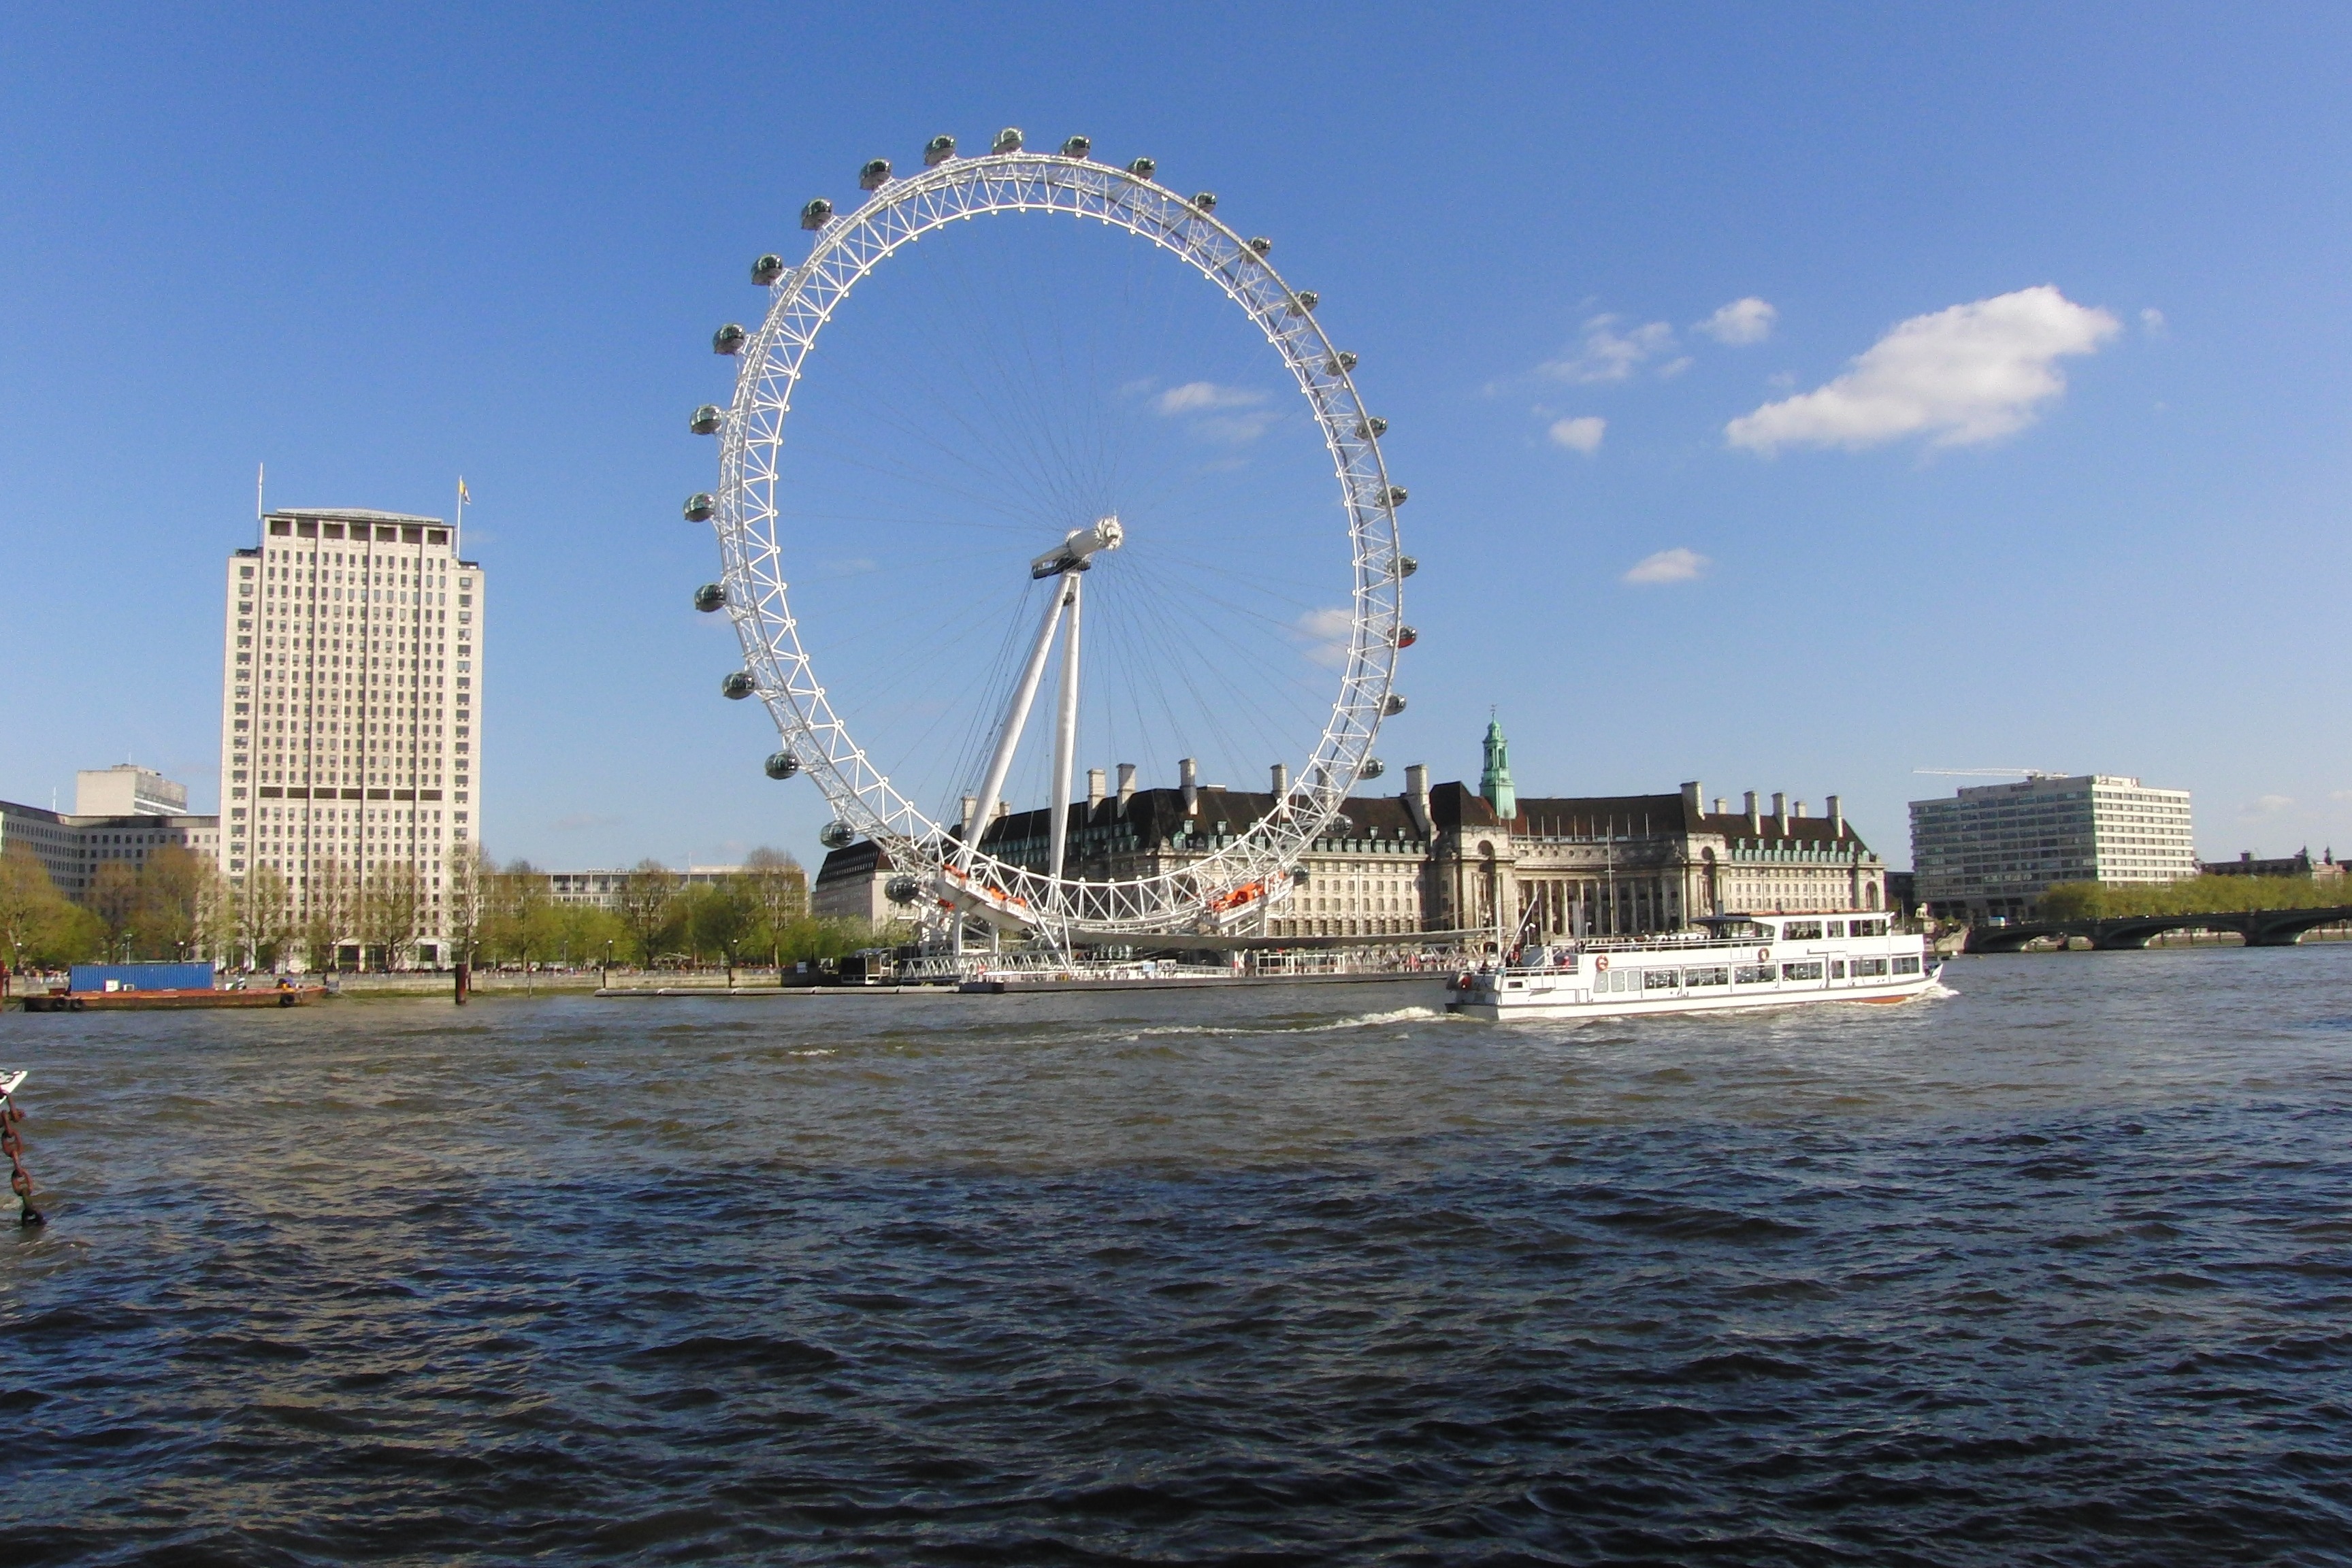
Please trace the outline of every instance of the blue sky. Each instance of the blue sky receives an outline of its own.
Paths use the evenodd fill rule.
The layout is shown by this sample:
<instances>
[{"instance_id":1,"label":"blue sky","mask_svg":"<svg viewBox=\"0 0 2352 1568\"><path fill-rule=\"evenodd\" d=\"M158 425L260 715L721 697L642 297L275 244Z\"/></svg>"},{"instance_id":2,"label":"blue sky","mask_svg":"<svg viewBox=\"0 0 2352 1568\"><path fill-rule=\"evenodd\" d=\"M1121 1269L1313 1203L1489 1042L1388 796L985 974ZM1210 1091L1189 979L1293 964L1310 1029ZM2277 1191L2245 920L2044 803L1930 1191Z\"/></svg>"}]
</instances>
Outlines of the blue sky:
<instances>
[{"instance_id":1,"label":"blue sky","mask_svg":"<svg viewBox=\"0 0 2352 1568\"><path fill-rule=\"evenodd\" d=\"M759 715L714 695L731 645L685 603L716 552L677 507L714 471L684 412L727 391L709 331L758 310L748 259L803 244L793 216L811 195L854 199L858 163L1020 124L1039 142L1084 132L1106 158L1152 154L1171 186L1213 189L1363 359L1358 382L1391 422L1388 461L1410 489L1409 709L1381 751L1471 777L1488 707L1505 719L1523 793L1832 791L1895 864L1908 863L1904 801L1952 786L1912 769L2012 765L2125 773L2193 791L2206 854L2352 847L2352 736L2347 736L2347 190L2352 15L2325 7L1559 6L1442 14L1410 6L919 9L765 6L7 9L0 25L0 796L45 804L79 768L136 755L215 794L221 555L249 539L254 464L267 461L273 501L445 512L461 471L477 497L468 539L494 581L484 817L493 850L559 864L725 858L763 840L815 855L816 796L760 777Z\"/></svg>"}]
</instances>

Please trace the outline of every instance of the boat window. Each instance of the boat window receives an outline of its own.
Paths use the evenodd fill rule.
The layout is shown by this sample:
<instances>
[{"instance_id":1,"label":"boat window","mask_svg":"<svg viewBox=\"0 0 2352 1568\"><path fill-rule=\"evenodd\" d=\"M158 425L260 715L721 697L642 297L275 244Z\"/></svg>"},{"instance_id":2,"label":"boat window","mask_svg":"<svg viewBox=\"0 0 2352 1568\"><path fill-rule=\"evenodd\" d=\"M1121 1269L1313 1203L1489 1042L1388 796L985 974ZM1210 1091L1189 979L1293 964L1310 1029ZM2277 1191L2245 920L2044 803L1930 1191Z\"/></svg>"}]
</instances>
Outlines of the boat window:
<instances>
[{"instance_id":1,"label":"boat window","mask_svg":"<svg viewBox=\"0 0 2352 1568\"><path fill-rule=\"evenodd\" d=\"M1823 964L1819 961L1785 963L1781 966L1781 978L1787 981L1821 980L1823 974Z\"/></svg>"},{"instance_id":2,"label":"boat window","mask_svg":"<svg viewBox=\"0 0 2352 1568\"><path fill-rule=\"evenodd\" d=\"M1735 983L1738 984L1769 984L1775 980L1775 970L1771 964L1738 966L1735 975Z\"/></svg>"},{"instance_id":3,"label":"boat window","mask_svg":"<svg viewBox=\"0 0 2352 1568\"><path fill-rule=\"evenodd\" d=\"M1844 961L1841 960L1830 962L1830 979L1841 979L1846 976L1846 965Z\"/></svg>"},{"instance_id":4,"label":"boat window","mask_svg":"<svg viewBox=\"0 0 2352 1568\"><path fill-rule=\"evenodd\" d=\"M1831 938L1842 938L1847 933L1844 921L1833 921L1827 924L1827 935ZM1858 929L1856 934L1861 934Z\"/></svg>"},{"instance_id":5,"label":"boat window","mask_svg":"<svg viewBox=\"0 0 2352 1568\"><path fill-rule=\"evenodd\" d=\"M1685 973L1685 984L1691 987L1727 985L1730 983L1730 973L1727 967L1717 966L1688 969Z\"/></svg>"},{"instance_id":6,"label":"boat window","mask_svg":"<svg viewBox=\"0 0 2352 1568\"><path fill-rule=\"evenodd\" d=\"M1639 988L1640 971L1618 970L1611 977L1610 989L1615 992L1623 992Z\"/></svg>"},{"instance_id":7,"label":"boat window","mask_svg":"<svg viewBox=\"0 0 2352 1568\"><path fill-rule=\"evenodd\" d=\"M1887 934L1889 921L1884 919L1872 920L1857 920L1851 922L1851 934L1857 937L1874 936L1884 936Z\"/></svg>"},{"instance_id":8,"label":"boat window","mask_svg":"<svg viewBox=\"0 0 2352 1568\"><path fill-rule=\"evenodd\" d=\"M1668 990L1675 988L1678 983L1679 972L1673 969L1652 969L1644 972L1643 985L1644 990Z\"/></svg>"},{"instance_id":9,"label":"boat window","mask_svg":"<svg viewBox=\"0 0 2352 1568\"><path fill-rule=\"evenodd\" d=\"M1858 958L1852 961L1851 973L1855 977L1885 976L1888 972L1888 960L1885 958Z\"/></svg>"},{"instance_id":10,"label":"boat window","mask_svg":"<svg viewBox=\"0 0 2352 1568\"><path fill-rule=\"evenodd\" d=\"M1893 960L1893 973L1899 974L1919 974L1922 969L1922 962L1919 956L1899 956Z\"/></svg>"},{"instance_id":11,"label":"boat window","mask_svg":"<svg viewBox=\"0 0 2352 1568\"><path fill-rule=\"evenodd\" d=\"M1782 928L1782 940L1793 941L1822 940L1823 936L1823 923L1817 921L1788 921Z\"/></svg>"}]
</instances>

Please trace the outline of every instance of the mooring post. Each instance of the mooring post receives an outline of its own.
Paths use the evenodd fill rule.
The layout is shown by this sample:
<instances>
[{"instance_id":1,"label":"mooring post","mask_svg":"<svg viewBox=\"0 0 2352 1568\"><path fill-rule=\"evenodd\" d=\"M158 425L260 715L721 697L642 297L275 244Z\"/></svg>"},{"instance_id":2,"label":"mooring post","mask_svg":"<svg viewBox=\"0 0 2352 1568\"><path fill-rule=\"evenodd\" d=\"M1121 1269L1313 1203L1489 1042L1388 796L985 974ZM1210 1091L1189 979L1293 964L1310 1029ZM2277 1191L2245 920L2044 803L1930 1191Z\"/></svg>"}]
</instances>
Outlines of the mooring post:
<instances>
[{"instance_id":1,"label":"mooring post","mask_svg":"<svg viewBox=\"0 0 2352 1568\"><path fill-rule=\"evenodd\" d=\"M467 1005L470 989L470 963L461 961L454 967L454 1005Z\"/></svg>"}]
</instances>

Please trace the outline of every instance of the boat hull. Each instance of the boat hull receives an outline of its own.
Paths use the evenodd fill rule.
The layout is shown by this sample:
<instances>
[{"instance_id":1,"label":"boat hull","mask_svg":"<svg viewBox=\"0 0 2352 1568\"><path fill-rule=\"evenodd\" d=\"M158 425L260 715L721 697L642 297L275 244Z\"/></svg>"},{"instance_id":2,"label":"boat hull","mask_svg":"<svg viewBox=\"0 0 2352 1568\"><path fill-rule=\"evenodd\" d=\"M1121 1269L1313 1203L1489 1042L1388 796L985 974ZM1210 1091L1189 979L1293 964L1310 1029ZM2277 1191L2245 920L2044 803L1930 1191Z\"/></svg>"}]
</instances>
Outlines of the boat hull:
<instances>
[{"instance_id":1,"label":"boat hull","mask_svg":"<svg viewBox=\"0 0 2352 1568\"><path fill-rule=\"evenodd\" d=\"M26 1012L68 1012L232 1008L283 1007L311 1005L325 994L322 986L241 990L168 990L31 994L21 999Z\"/></svg>"},{"instance_id":2,"label":"boat hull","mask_svg":"<svg viewBox=\"0 0 2352 1568\"><path fill-rule=\"evenodd\" d=\"M1701 996L1580 998L1568 990L1490 990L1477 987L1448 1003L1448 1011L1489 1022L1536 1021L1575 1021L1753 1010L1839 1004L1899 1004L1917 998L1935 984L1938 971L1885 984L1854 984L1820 989L1766 991Z\"/></svg>"}]
</instances>

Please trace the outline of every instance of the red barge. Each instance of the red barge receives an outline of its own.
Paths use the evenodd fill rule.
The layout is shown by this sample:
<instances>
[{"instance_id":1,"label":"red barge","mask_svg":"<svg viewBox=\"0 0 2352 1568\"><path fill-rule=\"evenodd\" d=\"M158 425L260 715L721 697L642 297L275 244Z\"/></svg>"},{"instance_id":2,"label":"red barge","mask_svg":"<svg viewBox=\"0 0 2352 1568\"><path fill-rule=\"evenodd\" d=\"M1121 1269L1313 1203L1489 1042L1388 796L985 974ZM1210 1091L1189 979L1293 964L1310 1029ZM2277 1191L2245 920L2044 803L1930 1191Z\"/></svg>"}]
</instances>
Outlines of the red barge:
<instances>
[{"instance_id":1,"label":"red barge","mask_svg":"<svg viewBox=\"0 0 2352 1568\"><path fill-rule=\"evenodd\" d=\"M237 1007L284 1007L310 1005L325 994L323 986L296 984L281 979L266 985L215 986L213 964L207 963L143 963L73 966L66 988L23 995L22 1004L26 1012L71 1012Z\"/></svg>"}]
</instances>

